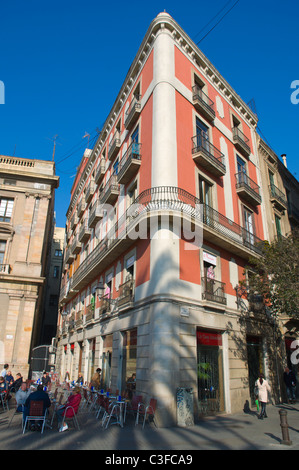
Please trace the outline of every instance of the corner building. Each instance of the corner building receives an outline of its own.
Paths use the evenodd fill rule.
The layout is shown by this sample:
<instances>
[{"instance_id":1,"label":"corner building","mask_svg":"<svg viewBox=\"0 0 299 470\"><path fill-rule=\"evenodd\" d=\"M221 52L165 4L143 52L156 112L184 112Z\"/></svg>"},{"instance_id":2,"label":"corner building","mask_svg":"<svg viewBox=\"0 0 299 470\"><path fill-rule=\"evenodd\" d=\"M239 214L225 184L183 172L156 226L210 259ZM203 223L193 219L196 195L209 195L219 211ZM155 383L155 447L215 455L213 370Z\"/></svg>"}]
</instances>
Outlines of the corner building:
<instances>
[{"instance_id":1,"label":"corner building","mask_svg":"<svg viewBox=\"0 0 299 470\"><path fill-rule=\"evenodd\" d=\"M103 387L122 390L126 388L126 380L135 371L137 375L136 391L146 399L158 398L158 422L162 427L176 423L176 395L178 387L193 388L194 415L242 410L246 401L251 403L254 381L262 368L267 376L271 369L270 338L266 323L252 314L248 300L242 300L246 313L240 308L235 287L244 276L244 269L250 256L259 256L258 243L265 238L263 223L256 132L257 118L176 22L166 13L161 13L151 23L93 150L86 150L74 181L67 217L67 242L60 298L60 314L57 335L57 366L62 380L67 372L74 381L80 371L88 382L95 367L102 367ZM202 234L201 243L193 242L189 232ZM260 345L252 353L251 343Z\"/></svg>"}]
</instances>

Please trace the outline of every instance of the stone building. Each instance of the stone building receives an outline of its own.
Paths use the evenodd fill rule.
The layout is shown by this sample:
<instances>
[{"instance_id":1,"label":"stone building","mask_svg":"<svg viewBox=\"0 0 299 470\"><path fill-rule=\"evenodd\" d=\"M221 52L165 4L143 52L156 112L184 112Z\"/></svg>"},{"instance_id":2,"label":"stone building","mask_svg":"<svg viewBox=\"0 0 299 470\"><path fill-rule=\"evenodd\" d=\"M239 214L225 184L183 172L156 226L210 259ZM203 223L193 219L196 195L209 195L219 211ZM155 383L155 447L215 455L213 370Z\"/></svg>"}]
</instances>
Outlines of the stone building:
<instances>
[{"instance_id":1,"label":"stone building","mask_svg":"<svg viewBox=\"0 0 299 470\"><path fill-rule=\"evenodd\" d=\"M0 156L0 314L0 363L8 363L14 375L19 372L23 374L24 378L28 376L31 348L35 344L37 332L35 328L40 311L45 275L49 236L53 219L54 203L54 192L59 183L59 178L55 174L54 162L5 156Z\"/></svg>"},{"instance_id":2,"label":"stone building","mask_svg":"<svg viewBox=\"0 0 299 470\"><path fill-rule=\"evenodd\" d=\"M161 12L151 23L93 149L85 152L73 184L68 212L64 268L60 297L60 314L58 323L56 367L62 381L67 372L74 381L80 371L88 384L95 367L102 367L102 387L124 390L131 374L136 372L136 391L146 399L158 398L158 422L163 427L176 422L176 396L178 388L192 389L195 415L239 411L253 399L254 382L262 369L271 381L274 361L272 330L264 316L253 310L257 307L241 297L236 288L240 280L247 280L246 266L250 257L260 255L259 244L268 236L261 190L261 178L256 130L257 117L170 15Z\"/></svg>"}]
</instances>

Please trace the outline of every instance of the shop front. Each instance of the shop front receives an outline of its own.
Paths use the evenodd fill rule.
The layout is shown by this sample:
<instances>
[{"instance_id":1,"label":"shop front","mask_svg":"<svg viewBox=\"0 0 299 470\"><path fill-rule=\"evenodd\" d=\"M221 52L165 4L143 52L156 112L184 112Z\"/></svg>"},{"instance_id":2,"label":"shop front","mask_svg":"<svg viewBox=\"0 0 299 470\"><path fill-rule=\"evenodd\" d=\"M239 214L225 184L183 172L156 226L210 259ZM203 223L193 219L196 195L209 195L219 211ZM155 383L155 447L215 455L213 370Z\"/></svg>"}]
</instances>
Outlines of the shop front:
<instances>
[{"instance_id":1,"label":"shop front","mask_svg":"<svg viewBox=\"0 0 299 470\"><path fill-rule=\"evenodd\" d=\"M198 382L198 406L200 415L208 415L223 412L225 408L224 394L223 361L222 333L214 330L207 330L197 329L197 360Z\"/></svg>"}]
</instances>

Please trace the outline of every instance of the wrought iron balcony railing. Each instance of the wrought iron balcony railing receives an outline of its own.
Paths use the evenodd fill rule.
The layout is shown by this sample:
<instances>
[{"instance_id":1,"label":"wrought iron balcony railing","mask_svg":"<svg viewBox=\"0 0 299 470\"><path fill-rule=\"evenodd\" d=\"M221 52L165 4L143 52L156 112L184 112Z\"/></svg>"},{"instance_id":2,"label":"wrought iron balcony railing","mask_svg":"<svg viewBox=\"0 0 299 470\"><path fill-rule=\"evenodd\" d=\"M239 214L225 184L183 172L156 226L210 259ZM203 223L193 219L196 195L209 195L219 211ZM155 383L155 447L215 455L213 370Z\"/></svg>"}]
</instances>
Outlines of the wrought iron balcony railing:
<instances>
[{"instance_id":1,"label":"wrought iron balcony railing","mask_svg":"<svg viewBox=\"0 0 299 470\"><path fill-rule=\"evenodd\" d=\"M192 87L192 93L193 103L194 105L200 113L204 114L204 115L207 119L211 121L215 119L215 107L214 103L203 91L198 85L196 85Z\"/></svg>"},{"instance_id":2,"label":"wrought iron balcony railing","mask_svg":"<svg viewBox=\"0 0 299 470\"><path fill-rule=\"evenodd\" d=\"M227 301L225 291L225 283L206 277L202 277L202 298L205 300L219 303L225 305L226 305Z\"/></svg>"},{"instance_id":3,"label":"wrought iron balcony railing","mask_svg":"<svg viewBox=\"0 0 299 470\"><path fill-rule=\"evenodd\" d=\"M115 253L119 255L121 243L129 245L130 239L129 235L136 226L144 217L148 219L151 213L157 213L157 211L167 211L180 218L185 217L190 218L203 229L203 238L207 237L215 243L235 253L249 257L254 254L260 255L262 240L255 235L206 204L202 204L200 200L186 191L176 187L163 186L151 188L142 192L106 235L80 265L73 275L73 288L81 287L91 281L94 275L106 264L112 262L114 248L118 247ZM137 242L132 237L132 243Z\"/></svg>"},{"instance_id":4,"label":"wrought iron balcony railing","mask_svg":"<svg viewBox=\"0 0 299 470\"><path fill-rule=\"evenodd\" d=\"M233 135L233 140L237 149L247 156L249 156L251 152L250 147L249 140L244 134L238 127L233 127L232 131Z\"/></svg>"},{"instance_id":5,"label":"wrought iron balcony railing","mask_svg":"<svg viewBox=\"0 0 299 470\"><path fill-rule=\"evenodd\" d=\"M240 172L235 175L236 183L236 187L237 193L241 195L245 199L253 205L257 205L261 204L260 187L244 172Z\"/></svg>"},{"instance_id":6,"label":"wrought iron balcony railing","mask_svg":"<svg viewBox=\"0 0 299 470\"><path fill-rule=\"evenodd\" d=\"M120 133L117 131L116 131L110 143L109 142L108 153L108 159L111 160L115 157L120 148L121 144Z\"/></svg>"},{"instance_id":7,"label":"wrought iron balcony railing","mask_svg":"<svg viewBox=\"0 0 299 470\"><path fill-rule=\"evenodd\" d=\"M208 170L217 176L223 176L226 172L225 159L224 154L217 149L208 139L204 132L199 132L197 135L192 137L192 153L194 161Z\"/></svg>"},{"instance_id":8,"label":"wrought iron balcony railing","mask_svg":"<svg viewBox=\"0 0 299 470\"><path fill-rule=\"evenodd\" d=\"M125 117L124 124L126 129L130 129L135 122L139 115L141 110L141 104L140 99L141 101L141 95L137 95L132 97L132 100L128 108L125 113Z\"/></svg>"},{"instance_id":9,"label":"wrought iron balcony railing","mask_svg":"<svg viewBox=\"0 0 299 470\"><path fill-rule=\"evenodd\" d=\"M278 188L273 184L270 184L269 187L271 201L280 209L282 210L287 209L288 205L287 199L284 193Z\"/></svg>"},{"instance_id":10,"label":"wrought iron balcony railing","mask_svg":"<svg viewBox=\"0 0 299 470\"><path fill-rule=\"evenodd\" d=\"M127 184L137 172L140 166L141 162L141 143L132 142L131 144L120 161L118 169L118 182L121 184Z\"/></svg>"},{"instance_id":11,"label":"wrought iron balcony railing","mask_svg":"<svg viewBox=\"0 0 299 470\"><path fill-rule=\"evenodd\" d=\"M119 286L119 288L118 307L122 308L123 307L130 304L134 301L134 281L135 280L131 279Z\"/></svg>"}]
</instances>

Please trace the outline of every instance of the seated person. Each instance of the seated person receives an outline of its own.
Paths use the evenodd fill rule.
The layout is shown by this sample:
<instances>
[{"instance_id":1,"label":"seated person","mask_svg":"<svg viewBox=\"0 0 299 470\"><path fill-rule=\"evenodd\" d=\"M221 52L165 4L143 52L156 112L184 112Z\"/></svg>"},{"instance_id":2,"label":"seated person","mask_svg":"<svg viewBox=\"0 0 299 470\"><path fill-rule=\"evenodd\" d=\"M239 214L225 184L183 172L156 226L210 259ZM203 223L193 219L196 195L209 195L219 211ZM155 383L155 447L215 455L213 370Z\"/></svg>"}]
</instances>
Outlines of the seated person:
<instances>
[{"instance_id":1,"label":"seated person","mask_svg":"<svg viewBox=\"0 0 299 470\"><path fill-rule=\"evenodd\" d=\"M133 391L135 391L136 387L136 375L134 372L131 377L127 380L127 385L128 395L130 399L131 399L133 395Z\"/></svg>"},{"instance_id":2,"label":"seated person","mask_svg":"<svg viewBox=\"0 0 299 470\"><path fill-rule=\"evenodd\" d=\"M23 414L23 420L25 421L26 416L30 415L29 414L31 401L43 401L43 413L51 406L51 402L49 398L48 393L43 390L43 386L42 385L38 385L37 390L34 392L30 393L26 400L24 407Z\"/></svg>"},{"instance_id":3,"label":"seated person","mask_svg":"<svg viewBox=\"0 0 299 470\"><path fill-rule=\"evenodd\" d=\"M43 375L42 380L42 384L45 388L46 385L47 389L51 383L51 379L47 373L48 372L44 372Z\"/></svg>"},{"instance_id":4,"label":"seated person","mask_svg":"<svg viewBox=\"0 0 299 470\"><path fill-rule=\"evenodd\" d=\"M78 377L76 382L79 384L83 385L84 384L84 380L81 372L79 372Z\"/></svg>"},{"instance_id":5,"label":"seated person","mask_svg":"<svg viewBox=\"0 0 299 470\"><path fill-rule=\"evenodd\" d=\"M15 397L17 404L17 412L21 412L23 409L22 405L25 405L25 403L27 399L31 392L31 391L27 389L27 385L26 382L22 382L22 383L18 391L16 392Z\"/></svg>"},{"instance_id":6,"label":"seated person","mask_svg":"<svg viewBox=\"0 0 299 470\"><path fill-rule=\"evenodd\" d=\"M65 418L69 418L73 417L74 413L76 414L78 411L81 400L81 389L77 385L69 396L66 403L65 404L60 406L56 412L57 418L58 420L59 432L63 432L67 430L68 429L68 425L64 422L62 424L63 416L65 412L65 411L68 406L72 406L72 408L69 408L66 412Z\"/></svg>"},{"instance_id":7,"label":"seated person","mask_svg":"<svg viewBox=\"0 0 299 470\"><path fill-rule=\"evenodd\" d=\"M9 386L8 390L11 392L17 392L21 385L21 384L23 381L22 375L19 373L16 375L17 379Z\"/></svg>"},{"instance_id":8,"label":"seated person","mask_svg":"<svg viewBox=\"0 0 299 470\"><path fill-rule=\"evenodd\" d=\"M0 393L6 392L7 388L7 385L3 376L0 376Z\"/></svg>"},{"instance_id":9,"label":"seated person","mask_svg":"<svg viewBox=\"0 0 299 470\"><path fill-rule=\"evenodd\" d=\"M7 384L7 388L8 387L14 382L14 377L12 375L11 371L8 371L5 377L5 380Z\"/></svg>"}]
</instances>

